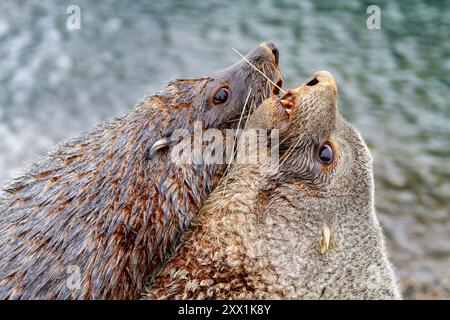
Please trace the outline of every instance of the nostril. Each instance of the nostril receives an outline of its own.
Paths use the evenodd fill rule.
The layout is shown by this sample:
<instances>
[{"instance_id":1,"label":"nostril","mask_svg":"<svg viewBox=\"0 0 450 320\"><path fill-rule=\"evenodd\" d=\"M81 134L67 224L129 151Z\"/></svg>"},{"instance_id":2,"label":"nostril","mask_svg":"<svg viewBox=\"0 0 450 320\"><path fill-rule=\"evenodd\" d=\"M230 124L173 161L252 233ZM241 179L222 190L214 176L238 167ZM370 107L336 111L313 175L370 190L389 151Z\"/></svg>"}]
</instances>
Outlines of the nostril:
<instances>
[{"instance_id":1,"label":"nostril","mask_svg":"<svg viewBox=\"0 0 450 320\"><path fill-rule=\"evenodd\" d=\"M275 58L275 62L278 66L279 62L279 52L278 48L274 48L273 47L272 52Z\"/></svg>"},{"instance_id":2,"label":"nostril","mask_svg":"<svg viewBox=\"0 0 450 320\"><path fill-rule=\"evenodd\" d=\"M319 82L316 77L311 78L313 79L309 79L306 81L306 85L309 86L313 86L319 83Z\"/></svg>"},{"instance_id":3,"label":"nostril","mask_svg":"<svg viewBox=\"0 0 450 320\"><path fill-rule=\"evenodd\" d=\"M274 57L275 62L278 66L279 62L279 51L277 47L274 43L270 41L267 41L263 43L264 46L270 50Z\"/></svg>"}]
</instances>

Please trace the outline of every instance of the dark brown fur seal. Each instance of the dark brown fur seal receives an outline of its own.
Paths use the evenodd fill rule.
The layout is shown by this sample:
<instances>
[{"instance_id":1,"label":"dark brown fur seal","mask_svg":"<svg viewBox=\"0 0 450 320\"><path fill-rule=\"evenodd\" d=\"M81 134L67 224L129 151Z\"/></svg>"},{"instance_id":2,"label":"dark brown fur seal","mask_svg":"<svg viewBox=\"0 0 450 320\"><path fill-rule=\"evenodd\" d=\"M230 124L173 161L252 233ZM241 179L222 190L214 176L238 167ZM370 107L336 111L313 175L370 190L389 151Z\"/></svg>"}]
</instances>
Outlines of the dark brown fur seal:
<instances>
[{"instance_id":1,"label":"dark brown fur seal","mask_svg":"<svg viewBox=\"0 0 450 320\"><path fill-rule=\"evenodd\" d=\"M169 157L171 133L178 128L193 131L194 121L201 121L203 129L216 128L223 130L237 126L232 120L240 113L248 97L249 104L255 106L270 94L273 86L244 60L232 66L204 78L172 81L164 90L141 101L130 114L101 125L93 131L60 146L41 162L33 165L29 171L8 187L0 205L0 299L135 299L145 283L196 214L206 196L216 185L223 172L223 165L175 165ZM278 69L278 49L271 43L263 43L246 56L250 62L265 72L274 82L281 81ZM79 272L78 283L73 277Z\"/></svg>"},{"instance_id":2,"label":"dark brown fur seal","mask_svg":"<svg viewBox=\"0 0 450 320\"><path fill-rule=\"evenodd\" d=\"M275 97L267 99L250 117L248 128L284 128L287 121L288 129L284 130L280 144L281 156L279 171L261 175L260 167L268 164L263 161L253 164L235 164L227 176L227 184L221 183L210 196L184 236L178 249L142 295L146 299L394 299L400 297L391 266L387 258L383 236L374 211L372 164L369 151L358 132L342 118L337 109L337 88L332 74L322 71L316 73L297 89L289 91L279 103ZM285 104L289 119L278 110ZM248 144L253 155L257 153L254 145Z\"/></svg>"}]
</instances>

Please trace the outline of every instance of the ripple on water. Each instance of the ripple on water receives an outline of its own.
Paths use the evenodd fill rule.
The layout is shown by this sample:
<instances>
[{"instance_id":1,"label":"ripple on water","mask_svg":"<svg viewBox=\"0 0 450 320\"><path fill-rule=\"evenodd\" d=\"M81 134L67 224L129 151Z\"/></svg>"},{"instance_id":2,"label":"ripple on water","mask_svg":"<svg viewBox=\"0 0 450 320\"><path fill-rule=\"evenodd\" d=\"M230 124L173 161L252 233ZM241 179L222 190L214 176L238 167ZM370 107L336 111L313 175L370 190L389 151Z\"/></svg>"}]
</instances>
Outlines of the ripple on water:
<instances>
[{"instance_id":1,"label":"ripple on water","mask_svg":"<svg viewBox=\"0 0 450 320\"><path fill-rule=\"evenodd\" d=\"M85 0L77 1L82 11L82 29L69 31L65 28L66 4L55 0L39 3L28 1L0 1L0 107L0 177L2 181L11 178L57 142L86 130L102 120L125 113L143 96L158 89L169 79L202 75L230 64L238 58L230 49L249 50L262 40L273 39L280 48L282 69L286 86L297 86L309 74L320 69L328 69L335 75L340 91L340 107L345 116L360 130L374 154L377 204L380 219L387 233L390 255L396 267L406 296L411 298L450 297L449 259L450 255L450 218L448 206L450 195L450 103L448 99L450 66L450 4L446 1L431 3L400 1L381 2L382 30L371 31L366 28L366 7L359 1L292 2L268 1L231 5L222 1L198 2L150 2L146 1L95 3Z\"/></svg>"}]
</instances>

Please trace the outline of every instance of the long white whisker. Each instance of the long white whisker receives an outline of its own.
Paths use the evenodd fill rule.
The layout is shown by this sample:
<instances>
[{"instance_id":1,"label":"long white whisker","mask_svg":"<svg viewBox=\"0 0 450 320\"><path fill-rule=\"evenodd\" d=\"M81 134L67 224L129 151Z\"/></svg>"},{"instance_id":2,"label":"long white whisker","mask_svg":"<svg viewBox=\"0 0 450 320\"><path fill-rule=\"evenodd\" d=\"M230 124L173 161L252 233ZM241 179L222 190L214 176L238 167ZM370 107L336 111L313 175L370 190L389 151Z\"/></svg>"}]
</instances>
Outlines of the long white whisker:
<instances>
[{"instance_id":1,"label":"long white whisker","mask_svg":"<svg viewBox=\"0 0 450 320\"><path fill-rule=\"evenodd\" d=\"M237 141L238 135L238 131L240 127L242 120L243 115L245 112L247 105L249 99L251 94L251 88L249 88L248 96L247 97L244 104L238 124L236 134L233 141L232 150L232 156L230 160L222 178L225 177L225 179L223 193L225 193L227 185L228 177L227 179L227 174L231 165L234 160L235 154L236 154L235 145Z\"/></svg>"},{"instance_id":2,"label":"long white whisker","mask_svg":"<svg viewBox=\"0 0 450 320\"><path fill-rule=\"evenodd\" d=\"M245 129L247 126L247 124L251 114L250 115L250 111L249 114L246 118L246 121L244 127ZM249 110L252 110L253 109L253 105L252 105L250 105L249 108ZM253 98L252 103L254 104L254 100Z\"/></svg>"},{"instance_id":3,"label":"long white whisker","mask_svg":"<svg viewBox=\"0 0 450 320\"><path fill-rule=\"evenodd\" d=\"M251 66L263 76L271 83L282 92L285 94L287 93L275 83L261 71L248 60L245 56L240 53L234 48L231 49L235 52Z\"/></svg>"},{"instance_id":4,"label":"long white whisker","mask_svg":"<svg viewBox=\"0 0 450 320\"><path fill-rule=\"evenodd\" d=\"M275 171L276 173L287 160L292 153L298 145L299 144L301 140L301 136L300 136L296 143L289 151L285 156L281 163L279 165L276 169ZM278 180L277 178L276 183Z\"/></svg>"}]
</instances>

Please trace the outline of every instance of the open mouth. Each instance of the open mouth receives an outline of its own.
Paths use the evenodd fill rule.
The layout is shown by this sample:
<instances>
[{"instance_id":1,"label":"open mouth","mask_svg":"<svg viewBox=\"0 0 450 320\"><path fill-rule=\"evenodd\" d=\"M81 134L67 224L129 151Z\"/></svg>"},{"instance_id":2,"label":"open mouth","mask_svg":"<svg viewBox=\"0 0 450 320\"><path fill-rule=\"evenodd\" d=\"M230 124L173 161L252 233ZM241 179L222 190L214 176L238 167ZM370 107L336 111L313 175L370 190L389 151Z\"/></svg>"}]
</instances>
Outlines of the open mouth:
<instances>
[{"instance_id":1,"label":"open mouth","mask_svg":"<svg viewBox=\"0 0 450 320\"><path fill-rule=\"evenodd\" d=\"M281 93L285 93L282 88L283 82L281 72L275 67L275 71L270 74L266 74L264 68L263 71L259 71L267 80L272 86L272 90L262 90L262 94L259 101L255 96L251 97L246 103L246 107L240 112L232 115L227 122L229 124L236 123L240 126L245 123L245 121L257 108L262 101L271 97L278 99ZM293 107L293 103L290 107L284 100L283 103L283 107L289 115L292 113Z\"/></svg>"},{"instance_id":2,"label":"open mouth","mask_svg":"<svg viewBox=\"0 0 450 320\"><path fill-rule=\"evenodd\" d=\"M291 116L294 110L294 97L292 94L290 90L288 90L284 95L280 97L276 97L276 100L279 106L284 108L289 117L290 116Z\"/></svg>"},{"instance_id":3,"label":"open mouth","mask_svg":"<svg viewBox=\"0 0 450 320\"><path fill-rule=\"evenodd\" d=\"M281 76L278 77L280 78L278 78L276 83L273 87L272 94L276 96L278 96L280 93L282 86L283 82Z\"/></svg>"},{"instance_id":4,"label":"open mouth","mask_svg":"<svg viewBox=\"0 0 450 320\"><path fill-rule=\"evenodd\" d=\"M273 83L272 95L274 96L277 102L280 107L284 108L289 117L291 116L294 110L294 99L292 94L290 90L285 91L281 88L283 83L281 73L278 73L277 77ZM281 97L280 95L282 91L283 95Z\"/></svg>"}]
</instances>

